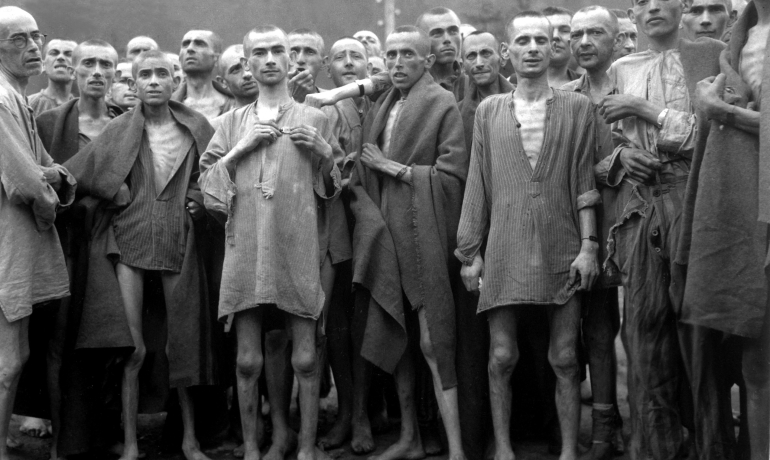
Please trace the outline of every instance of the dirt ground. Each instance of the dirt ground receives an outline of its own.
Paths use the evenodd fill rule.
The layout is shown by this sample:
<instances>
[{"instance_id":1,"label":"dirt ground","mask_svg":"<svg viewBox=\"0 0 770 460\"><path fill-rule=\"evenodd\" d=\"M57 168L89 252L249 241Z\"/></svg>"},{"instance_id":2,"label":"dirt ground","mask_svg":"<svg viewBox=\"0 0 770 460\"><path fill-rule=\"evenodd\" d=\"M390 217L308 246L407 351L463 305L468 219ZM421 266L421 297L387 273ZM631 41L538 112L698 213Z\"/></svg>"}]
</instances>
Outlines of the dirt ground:
<instances>
[{"instance_id":1,"label":"dirt ground","mask_svg":"<svg viewBox=\"0 0 770 460\"><path fill-rule=\"evenodd\" d=\"M165 416L161 414L149 416L145 415L140 416L140 448L147 453L146 460L162 459L167 460L183 460L183 455L161 455L158 448L161 431ZM14 416L11 425L11 433L23 442L23 447L11 451L11 460L47 460L50 439L37 439L19 433L19 420ZM626 357L619 339L616 343L618 361L618 399L625 426L630 426L627 422L628 414L626 378ZM538 460L555 459L558 457L549 454L546 443L528 442L515 444L517 459L524 460ZM321 422L319 432L324 433L331 422L336 411L336 392L333 388L328 398L321 401ZM580 442L585 448L590 444L591 407L583 403L581 419ZM383 451L398 438L398 425L396 421L390 432L375 437L377 449L376 454ZM213 460L227 460L237 458L232 455L233 444L227 444L218 450L205 452ZM347 447L329 451L329 455L338 460L361 458L354 455L348 445ZM445 455L431 458L445 459ZM627 455L615 458L625 460Z\"/></svg>"}]
</instances>

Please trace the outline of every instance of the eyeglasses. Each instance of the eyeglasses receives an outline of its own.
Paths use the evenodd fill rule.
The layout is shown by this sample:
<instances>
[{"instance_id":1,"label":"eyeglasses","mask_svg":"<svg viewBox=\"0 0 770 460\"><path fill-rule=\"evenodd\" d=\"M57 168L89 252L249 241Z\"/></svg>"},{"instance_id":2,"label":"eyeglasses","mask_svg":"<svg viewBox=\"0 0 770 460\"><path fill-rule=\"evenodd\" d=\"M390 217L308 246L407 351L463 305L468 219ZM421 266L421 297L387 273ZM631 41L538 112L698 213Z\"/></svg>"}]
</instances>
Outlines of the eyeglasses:
<instances>
[{"instance_id":1,"label":"eyeglasses","mask_svg":"<svg viewBox=\"0 0 770 460\"><path fill-rule=\"evenodd\" d=\"M47 35L39 32L33 32L29 35L25 34L17 35L13 37L6 39L0 39L0 41L12 41L16 48L22 49L26 47L30 38L40 47L41 47L45 44Z\"/></svg>"}]
</instances>

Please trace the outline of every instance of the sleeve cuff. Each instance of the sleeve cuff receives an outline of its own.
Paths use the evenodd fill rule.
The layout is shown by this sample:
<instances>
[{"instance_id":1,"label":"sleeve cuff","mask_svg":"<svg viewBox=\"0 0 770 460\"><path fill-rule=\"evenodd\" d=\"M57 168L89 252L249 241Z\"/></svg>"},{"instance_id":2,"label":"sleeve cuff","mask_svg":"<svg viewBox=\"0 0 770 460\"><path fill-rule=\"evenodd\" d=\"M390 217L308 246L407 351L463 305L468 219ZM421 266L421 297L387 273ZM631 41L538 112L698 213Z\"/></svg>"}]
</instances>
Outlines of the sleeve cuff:
<instances>
[{"instance_id":1,"label":"sleeve cuff","mask_svg":"<svg viewBox=\"0 0 770 460\"><path fill-rule=\"evenodd\" d=\"M323 176L323 163L319 161L318 164L318 170L315 176L314 190L319 197L325 200L332 200L340 194L342 189L342 183L340 171L336 164L333 164L330 174L333 182L333 194L329 195L326 189L325 180Z\"/></svg>"},{"instance_id":2,"label":"sleeve cuff","mask_svg":"<svg viewBox=\"0 0 770 460\"><path fill-rule=\"evenodd\" d=\"M619 186L625 176L625 170L623 167L619 157L621 152L624 147L617 147L609 159L609 167L606 172L605 183L610 187L615 187Z\"/></svg>"},{"instance_id":3,"label":"sleeve cuff","mask_svg":"<svg viewBox=\"0 0 770 460\"><path fill-rule=\"evenodd\" d=\"M69 172L67 169L60 165L56 164L51 165L58 171L62 178L62 185L58 193L59 203L57 207L57 211L69 208L74 203L76 194L77 183L74 177Z\"/></svg>"},{"instance_id":4,"label":"sleeve cuff","mask_svg":"<svg viewBox=\"0 0 770 460\"><path fill-rule=\"evenodd\" d=\"M473 254L469 256L462 253L460 249L458 247L454 252L455 257L464 265L471 265L472 263L475 258L476 254Z\"/></svg>"},{"instance_id":5,"label":"sleeve cuff","mask_svg":"<svg viewBox=\"0 0 770 460\"><path fill-rule=\"evenodd\" d=\"M201 192L205 208L210 212L217 213L229 216L233 201L237 193L237 187L232 181L228 170L223 166L221 162L217 162L207 171L201 185Z\"/></svg>"},{"instance_id":6,"label":"sleeve cuff","mask_svg":"<svg viewBox=\"0 0 770 460\"><path fill-rule=\"evenodd\" d=\"M577 199L577 209L580 210L588 207L592 207L602 203L601 196L598 191L599 190L594 189L586 192L580 195Z\"/></svg>"}]
</instances>

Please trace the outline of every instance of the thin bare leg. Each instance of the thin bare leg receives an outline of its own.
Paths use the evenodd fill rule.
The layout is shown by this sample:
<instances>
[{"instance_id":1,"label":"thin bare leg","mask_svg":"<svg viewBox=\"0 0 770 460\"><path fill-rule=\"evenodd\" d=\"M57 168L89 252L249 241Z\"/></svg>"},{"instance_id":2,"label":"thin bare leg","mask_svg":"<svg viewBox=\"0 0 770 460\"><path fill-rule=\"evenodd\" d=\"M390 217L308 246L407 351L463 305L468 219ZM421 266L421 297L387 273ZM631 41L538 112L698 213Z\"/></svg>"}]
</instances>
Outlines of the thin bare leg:
<instances>
[{"instance_id":1,"label":"thin bare leg","mask_svg":"<svg viewBox=\"0 0 770 460\"><path fill-rule=\"evenodd\" d=\"M574 460L578 457L577 442L580 420L580 408L579 373L577 357L577 344L580 316L580 295L576 294L566 304L550 307L550 328L549 361L557 377L556 404L562 436L562 451L559 460Z\"/></svg>"},{"instance_id":2,"label":"thin bare leg","mask_svg":"<svg viewBox=\"0 0 770 460\"><path fill-rule=\"evenodd\" d=\"M9 433L9 428L16 392L23 367L29 356L28 330L29 324L29 318L24 318L10 323L1 312L0 315L0 441L0 460L10 460L7 444Z\"/></svg>"},{"instance_id":3,"label":"thin bare leg","mask_svg":"<svg viewBox=\"0 0 770 460\"><path fill-rule=\"evenodd\" d=\"M259 408L257 403L259 396L258 381L263 365L263 357L261 347L261 317L259 308L255 308L236 313L234 318L237 340L237 359L236 370L237 386L244 442L244 460L259 460L261 455L257 436L258 432L256 412Z\"/></svg>"},{"instance_id":4,"label":"thin bare leg","mask_svg":"<svg viewBox=\"0 0 770 460\"><path fill-rule=\"evenodd\" d=\"M488 369L491 407L495 440L495 447L494 460L514 460L515 456L510 439L510 430L512 391L510 384L511 377L519 358L519 351L517 343L517 318L513 307L498 307L488 311L488 316L490 331L490 345Z\"/></svg>"},{"instance_id":5,"label":"thin bare leg","mask_svg":"<svg viewBox=\"0 0 770 460\"><path fill-rule=\"evenodd\" d=\"M433 378L433 384L441 416L447 436L447 440L449 445L449 460L465 460L465 455L462 446L462 441L459 418L459 413L456 386L450 389L444 390L434 350L429 331L425 310L421 309L418 313L420 332L420 343L421 349L429 367Z\"/></svg>"},{"instance_id":6,"label":"thin bare leg","mask_svg":"<svg viewBox=\"0 0 770 460\"><path fill-rule=\"evenodd\" d=\"M294 377L291 365L291 346L287 330L273 330L265 334L265 368L268 397L270 405L270 415L273 427L272 440L272 445L263 460L284 460L287 454L295 450L297 445L297 434L289 427L289 410L291 399L291 391Z\"/></svg>"},{"instance_id":7,"label":"thin bare leg","mask_svg":"<svg viewBox=\"0 0 770 460\"><path fill-rule=\"evenodd\" d=\"M143 278L144 271L120 263L116 264L116 272L127 320L134 344L134 350L125 363L121 387L121 397L123 409L124 441L123 453L120 460L138 460L139 456L137 433L138 387L138 375L143 363L146 353L142 329Z\"/></svg>"}]
</instances>

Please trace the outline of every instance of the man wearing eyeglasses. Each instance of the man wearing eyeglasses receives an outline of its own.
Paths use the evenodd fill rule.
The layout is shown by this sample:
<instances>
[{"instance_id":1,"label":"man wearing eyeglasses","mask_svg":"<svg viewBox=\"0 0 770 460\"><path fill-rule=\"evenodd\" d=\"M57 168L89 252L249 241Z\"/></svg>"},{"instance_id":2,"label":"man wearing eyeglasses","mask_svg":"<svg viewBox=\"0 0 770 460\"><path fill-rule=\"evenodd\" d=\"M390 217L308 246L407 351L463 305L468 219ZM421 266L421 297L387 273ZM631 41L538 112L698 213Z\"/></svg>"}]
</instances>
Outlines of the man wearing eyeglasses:
<instances>
[{"instance_id":1,"label":"man wearing eyeglasses","mask_svg":"<svg viewBox=\"0 0 770 460\"><path fill-rule=\"evenodd\" d=\"M29 355L28 331L29 319L34 307L69 295L68 278L63 254L54 224L57 211L69 206L74 199L75 181L65 168L55 164L42 145L31 109L26 105L25 92L30 77L41 74L43 62L41 52L45 40L32 15L16 7L1 7L0 12L0 135L3 145L0 155L0 224L3 230L0 234L0 319L0 441L7 438L12 407L22 368ZM10 460L5 442L0 442L0 460Z\"/></svg>"}]
</instances>

